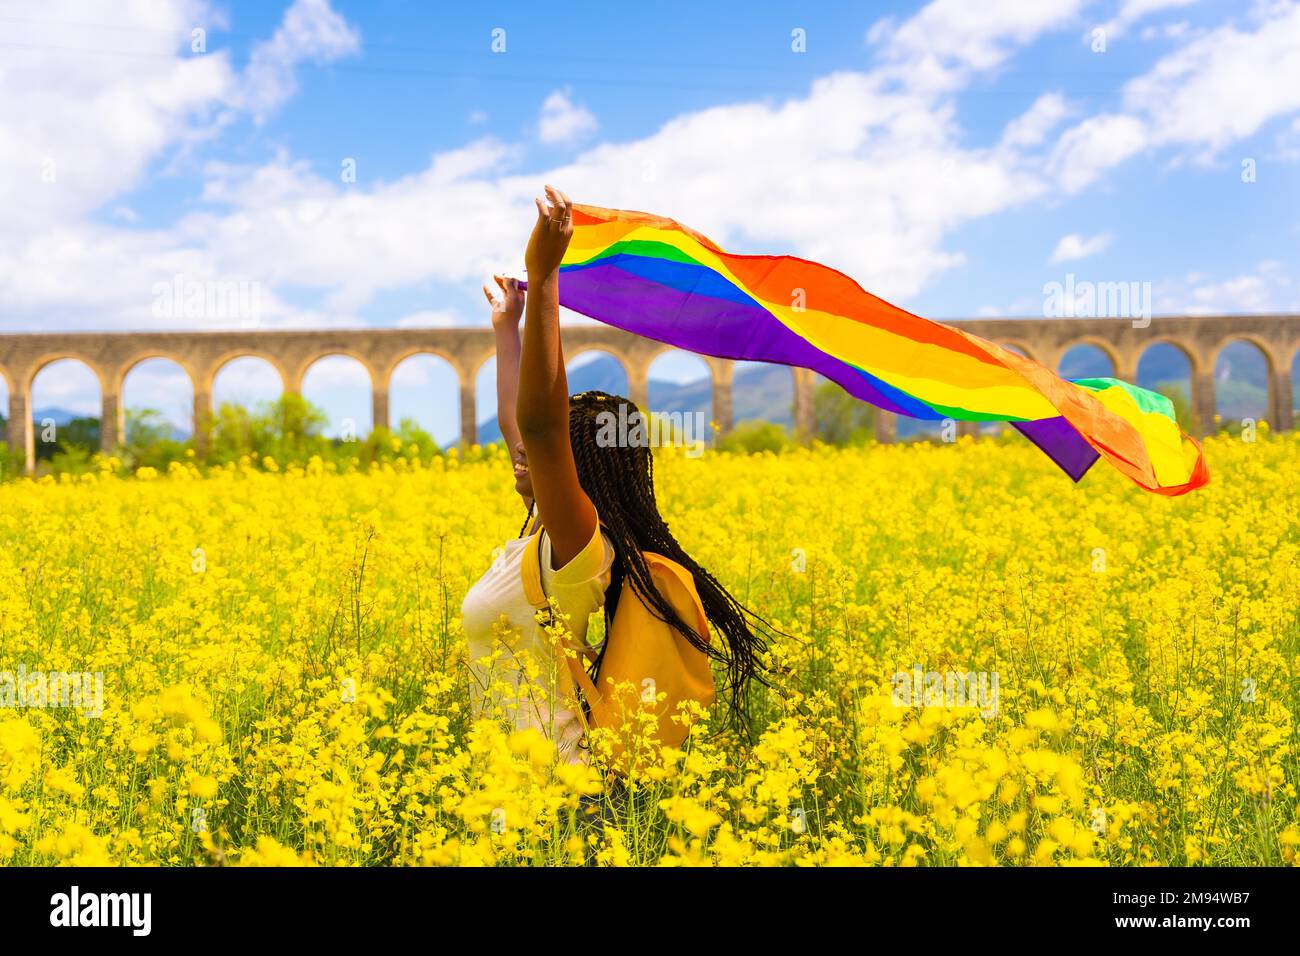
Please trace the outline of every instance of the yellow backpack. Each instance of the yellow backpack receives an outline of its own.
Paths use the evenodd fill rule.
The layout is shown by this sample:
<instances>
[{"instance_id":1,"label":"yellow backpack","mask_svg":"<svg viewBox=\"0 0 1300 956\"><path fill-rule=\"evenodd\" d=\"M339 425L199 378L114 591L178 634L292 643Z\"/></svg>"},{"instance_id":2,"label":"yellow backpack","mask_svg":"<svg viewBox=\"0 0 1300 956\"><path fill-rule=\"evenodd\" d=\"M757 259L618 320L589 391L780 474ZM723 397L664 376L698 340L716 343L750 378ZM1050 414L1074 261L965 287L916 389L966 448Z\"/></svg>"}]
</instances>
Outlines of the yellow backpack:
<instances>
[{"instance_id":1,"label":"yellow backpack","mask_svg":"<svg viewBox=\"0 0 1300 956\"><path fill-rule=\"evenodd\" d=\"M717 699L709 656L695 646L642 601L629 577L625 579L595 683L588 675L584 660L595 660L595 648L580 647L578 656L565 655L570 675L589 706L590 721L577 709L586 729L600 728L612 731L612 758L608 767L625 775L638 767L649 754L638 743L642 736L636 731L641 721L657 724L657 739L664 745L678 747L685 741L691 727L677 706L690 699L708 707ZM655 587L681 618L706 641L711 640L708 622L691 574L678 563L650 551L642 553ZM541 581L540 531L532 534L522 555L521 578L528 602L547 616L551 609Z\"/></svg>"}]
</instances>

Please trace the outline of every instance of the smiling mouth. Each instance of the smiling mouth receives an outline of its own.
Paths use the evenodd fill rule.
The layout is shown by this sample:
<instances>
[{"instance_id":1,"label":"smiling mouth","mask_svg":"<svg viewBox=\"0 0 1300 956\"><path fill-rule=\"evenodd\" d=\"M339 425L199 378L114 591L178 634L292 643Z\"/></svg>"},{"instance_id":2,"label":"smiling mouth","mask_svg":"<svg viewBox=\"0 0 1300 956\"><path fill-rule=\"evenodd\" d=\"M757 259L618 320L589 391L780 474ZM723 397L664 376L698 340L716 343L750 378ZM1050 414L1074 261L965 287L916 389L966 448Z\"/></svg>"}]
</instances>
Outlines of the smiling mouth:
<instances>
[{"instance_id":1,"label":"smiling mouth","mask_svg":"<svg viewBox=\"0 0 1300 956\"><path fill-rule=\"evenodd\" d=\"M516 461L514 464L514 474L519 478L528 474L528 467L526 463Z\"/></svg>"}]
</instances>

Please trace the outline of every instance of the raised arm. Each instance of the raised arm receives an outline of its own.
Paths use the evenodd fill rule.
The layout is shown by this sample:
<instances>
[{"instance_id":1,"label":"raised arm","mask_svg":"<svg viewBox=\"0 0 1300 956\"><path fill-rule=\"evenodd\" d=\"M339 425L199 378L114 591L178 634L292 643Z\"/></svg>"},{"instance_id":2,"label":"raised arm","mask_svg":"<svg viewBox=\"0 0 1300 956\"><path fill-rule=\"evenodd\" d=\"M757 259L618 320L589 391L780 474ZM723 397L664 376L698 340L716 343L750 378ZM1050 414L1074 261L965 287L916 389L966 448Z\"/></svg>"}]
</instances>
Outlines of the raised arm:
<instances>
[{"instance_id":1,"label":"raised arm","mask_svg":"<svg viewBox=\"0 0 1300 956\"><path fill-rule=\"evenodd\" d=\"M580 485L569 437L569 396L559 328L559 268L572 234L571 203L566 195L546 185L547 201L537 200L538 217L529 240L525 258L529 277L517 402L517 423L526 451L530 476L539 516L551 541L553 567L560 568L581 552L595 533L598 521L594 507Z\"/></svg>"},{"instance_id":2,"label":"raised arm","mask_svg":"<svg viewBox=\"0 0 1300 956\"><path fill-rule=\"evenodd\" d=\"M521 439L516 420L516 407L519 383L520 345L519 324L524 308L524 292L518 288L518 280L497 274L493 278L501 294L498 299L489 286L484 284L483 291L492 309L491 320L496 346L496 375L498 423L508 451L513 458ZM532 505L530 497L524 494L525 504Z\"/></svg>"}]
</instances>

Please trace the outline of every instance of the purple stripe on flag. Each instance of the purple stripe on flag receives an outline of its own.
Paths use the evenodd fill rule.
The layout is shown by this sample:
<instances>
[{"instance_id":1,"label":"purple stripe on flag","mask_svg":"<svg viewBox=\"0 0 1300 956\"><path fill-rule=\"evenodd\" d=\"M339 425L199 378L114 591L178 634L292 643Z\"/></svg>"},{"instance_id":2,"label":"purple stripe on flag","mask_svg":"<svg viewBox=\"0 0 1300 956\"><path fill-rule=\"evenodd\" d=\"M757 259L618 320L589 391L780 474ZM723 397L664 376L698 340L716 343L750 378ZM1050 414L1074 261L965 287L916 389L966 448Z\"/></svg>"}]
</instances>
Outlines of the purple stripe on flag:
<instances>
[{"instance_id":1,"label":"purple stripe on flag","mask_svg":"<svg viewBox=\"0 0 1300 956\"><path fill-rule=\"evenodd\" d=\"M1092 447L1064 417L1054 417L1041 420L1011 423L1016 428L1055 462L1073 481L1078 482L1100 456L1097 450Z\"/></svg>"}]
</instances>

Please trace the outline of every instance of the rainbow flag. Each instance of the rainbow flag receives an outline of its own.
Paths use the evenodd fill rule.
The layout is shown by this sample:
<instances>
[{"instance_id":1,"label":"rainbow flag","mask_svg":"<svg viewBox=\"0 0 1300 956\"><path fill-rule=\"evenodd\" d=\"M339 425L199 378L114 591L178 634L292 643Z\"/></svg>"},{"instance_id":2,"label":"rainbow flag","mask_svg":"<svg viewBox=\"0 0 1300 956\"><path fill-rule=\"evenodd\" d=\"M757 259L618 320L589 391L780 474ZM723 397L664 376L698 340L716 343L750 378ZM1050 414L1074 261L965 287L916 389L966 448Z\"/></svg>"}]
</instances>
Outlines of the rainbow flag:
<instances>
[{"instance_id":1,"label":"rainbow flag","mask_svg":"<svg viewBox=\"0 0 1300 956\"><path fill-rule=\"evenodd\" d=\"M697 353L730 359L759 361L805 367L841 385L849 394L890 412L919 419L1010 422L1077 482L1100 456L1147 491L1176 496L1206 484L1210 476L1199 444L1179 429L1168 398L1112 378L1066 380L1036 361L962 330L913 315L863 290L854 280L829 267L793 256L739 255L725 252L704 236L675 221L644 213L575 205L572 240L560 268L560 304L606 324Z\"/></svg>"}]
</instances>

